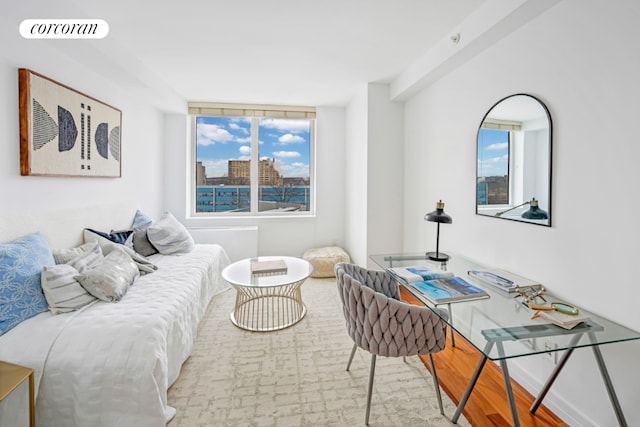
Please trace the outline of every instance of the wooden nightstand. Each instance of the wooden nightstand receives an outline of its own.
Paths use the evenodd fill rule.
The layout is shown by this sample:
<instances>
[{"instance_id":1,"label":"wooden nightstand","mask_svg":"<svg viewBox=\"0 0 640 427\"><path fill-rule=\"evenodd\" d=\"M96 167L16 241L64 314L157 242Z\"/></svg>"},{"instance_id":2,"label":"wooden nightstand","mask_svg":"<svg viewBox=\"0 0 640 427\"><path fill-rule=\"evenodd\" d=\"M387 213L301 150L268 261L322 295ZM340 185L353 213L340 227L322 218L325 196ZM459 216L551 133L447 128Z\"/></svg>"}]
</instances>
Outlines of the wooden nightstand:
<instances>
[{"instance_id":1,"label":"wooden nightstand","mask_svg":"<svg viewBox=\"0 0 640 427\"><path fill-rule=\"evenodd\" d=\"M1 401L20 385L25 379L29 378L29 408L30 426L35 427L34 385L34 373L33 369L1 361L0 362L0 401Z\"/></svg>"}]
</instances>

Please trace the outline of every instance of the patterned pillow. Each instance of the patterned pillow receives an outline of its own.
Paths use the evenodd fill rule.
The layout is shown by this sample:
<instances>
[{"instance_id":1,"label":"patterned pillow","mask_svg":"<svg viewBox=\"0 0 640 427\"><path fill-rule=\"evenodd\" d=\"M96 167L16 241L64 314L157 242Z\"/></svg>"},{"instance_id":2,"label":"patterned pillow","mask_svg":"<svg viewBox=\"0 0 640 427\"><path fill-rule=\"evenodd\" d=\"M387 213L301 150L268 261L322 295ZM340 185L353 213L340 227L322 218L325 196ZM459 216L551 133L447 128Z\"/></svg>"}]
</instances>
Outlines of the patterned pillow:
<instances>
[{"instance_id":1,"label":"patterned pillow","mask_svg":"<svg viewBox=\"0 0 640 427\"><path fill-rule=\"evenodd\" d=\"M45 266L42 271L41 277L42 287L51 312L55 314L68 312L76 310L98 300L88 292L73 278L80 273L73 266L66 264L60 264L53 266Z\"/></svg>"},{"instance_id":2,"label":"patterned pillow","mask_svg":"<svg viewBox=\"0 0 640 427\"><path fill-rule=\"evenodd\" d=\"M47 310L47 302L41 288L41 272L44 266L54 266L55 262L52 253L44 236L37 232L19 238L7 243L0 244L0 335L2 335L23 321Z\"/></svg>"},{"instance_id":3,"label":"patterned pillow","mask_svg":"<svg viewBox=\"0 0 640 427\"><path fill-rule=\"evenodd\" d=\"M115 250L109 253L100 264L74 277L90 294L104 301L111 302L116 302L120 301L127 291L129 287L139 275L138 268L129 255L123 251Z\"/></svg>"},{"instance_id":4,"label":"patterned pillow","mask_svg":"<svg viewBox=\"0 0 640 427\"><path fill-rule=\"evenodd\" d=\"M187 253L193 250L195 243L192 237L188 231L172 214L167 212L156 222L152 222L147 231L147 236L152 245L162 254L168 255L170 254Z\"/></svg>"}]
</instances>

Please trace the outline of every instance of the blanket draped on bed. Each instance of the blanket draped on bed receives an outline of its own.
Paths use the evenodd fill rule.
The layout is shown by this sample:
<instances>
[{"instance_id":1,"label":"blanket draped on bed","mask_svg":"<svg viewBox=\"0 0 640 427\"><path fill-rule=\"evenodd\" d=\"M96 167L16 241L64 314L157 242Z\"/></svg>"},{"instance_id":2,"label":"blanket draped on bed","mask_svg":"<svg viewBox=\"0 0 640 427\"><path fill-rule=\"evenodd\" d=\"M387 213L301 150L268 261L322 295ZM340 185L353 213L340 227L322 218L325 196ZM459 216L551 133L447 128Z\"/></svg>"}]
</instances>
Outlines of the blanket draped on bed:
<instances>
[{"instance_id":1,"label":"blanket draped on bed","mask_svg":"<svg viewBox=\"0 0 640 427\"><path fill-rule=\"evenodd\" d=\"M159 267L157 271L138 278L119 303L98 302L76 312L55 315L44 313L25 321L0 338L0 359L34 368L36 375L36 424L45 427L67 427L72 426L155 427L164 425L175 413L175 409L167 406L167 389L178 377L181 366L193 349L199 324L212 297L229 286L221 277L221 270L229 264L229 258L219 245L197 245L191 253L177 256L154 255L148 258Z\"/></svg>"}]
</instances>

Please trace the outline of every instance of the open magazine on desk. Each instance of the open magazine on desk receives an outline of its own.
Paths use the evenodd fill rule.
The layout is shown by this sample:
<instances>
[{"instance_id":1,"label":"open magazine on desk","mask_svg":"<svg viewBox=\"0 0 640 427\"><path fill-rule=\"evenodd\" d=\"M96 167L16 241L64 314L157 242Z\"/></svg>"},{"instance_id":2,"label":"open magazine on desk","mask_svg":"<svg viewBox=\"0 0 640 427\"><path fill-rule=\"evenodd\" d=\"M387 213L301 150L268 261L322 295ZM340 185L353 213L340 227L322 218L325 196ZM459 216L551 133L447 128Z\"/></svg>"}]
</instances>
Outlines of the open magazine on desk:
<instances>
[{"instance_id":1,"label":"open magazine on desk","mask_svg":"<svg viewBox=\"0 0 640 427\"><path fill-rule=\"evenodd\" d=\"M457 276L453 275L436 279L428 280L406 282L405 286L419 298L423 298L435 305L449 303L489 298L489 294L482 289L472 285L462 278Z\"/></svg>"}]
</instances>

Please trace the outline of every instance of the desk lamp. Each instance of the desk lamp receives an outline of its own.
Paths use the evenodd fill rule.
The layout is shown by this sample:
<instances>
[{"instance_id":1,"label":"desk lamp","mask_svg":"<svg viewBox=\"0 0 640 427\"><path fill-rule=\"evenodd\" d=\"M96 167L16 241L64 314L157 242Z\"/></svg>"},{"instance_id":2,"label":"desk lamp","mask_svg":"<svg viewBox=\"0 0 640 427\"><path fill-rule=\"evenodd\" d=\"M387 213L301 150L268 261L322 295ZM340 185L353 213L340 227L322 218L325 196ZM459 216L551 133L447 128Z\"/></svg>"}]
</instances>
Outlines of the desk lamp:
<instances>
[{"instance_id":1,"label":"desk lamp","mask_svg":"<svg viewBox=\"0 0 640 427\"><path fill-rule=\"evenodd\" d=\"M439 235L440 223L444 223L448 224L452 223L452 217L448 215L444 212L444 204L441 199L436 206L436 210L425 215L424 220L437 223L437 229L436 252L427 252L426 255L429 259L437 261L446 261L449 259L449 255L439 252Z\"/></svg>"}]
</instances>

